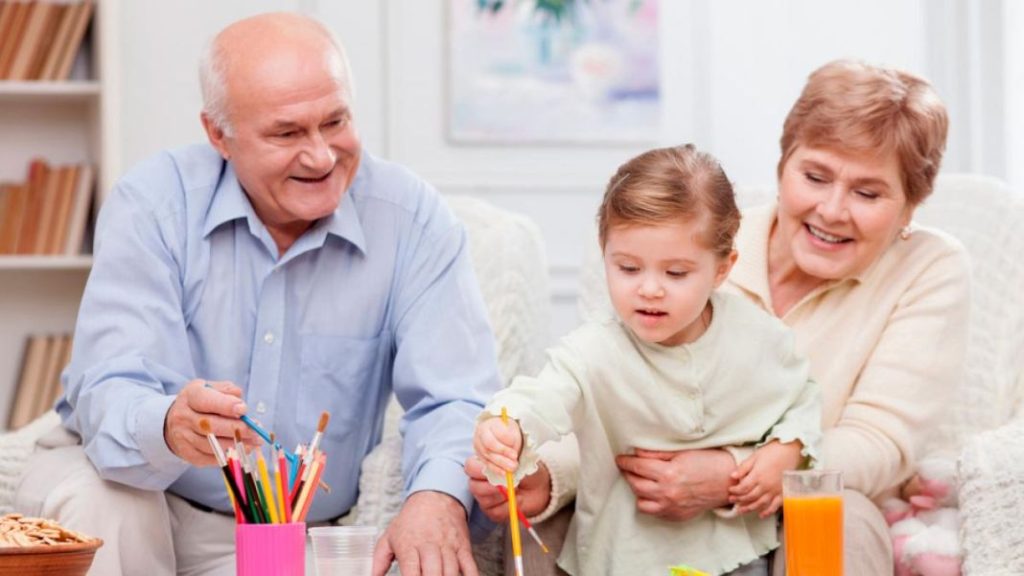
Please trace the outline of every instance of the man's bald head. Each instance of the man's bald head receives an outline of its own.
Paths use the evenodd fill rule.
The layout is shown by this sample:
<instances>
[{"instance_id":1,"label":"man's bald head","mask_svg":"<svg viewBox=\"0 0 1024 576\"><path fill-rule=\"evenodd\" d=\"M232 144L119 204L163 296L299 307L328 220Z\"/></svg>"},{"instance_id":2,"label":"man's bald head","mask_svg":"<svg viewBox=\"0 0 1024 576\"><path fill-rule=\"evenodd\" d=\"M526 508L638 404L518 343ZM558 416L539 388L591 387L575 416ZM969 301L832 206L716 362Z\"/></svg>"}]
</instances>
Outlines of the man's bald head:
<instances>
[{"instance_id":1,"label":"man's bald head","mask_svg":"<svg viewBox=\"0 0 1024 576\"><path fill-rule=\"evenodd\" d=\"M328 65L338 68L347 98L351 102L354 92L348 60L343 45L329 29L316 20L296 13L279 12L258 15L235 22L219 32L207 46L200 63L200 81L203 99L203 113L229 136L233 133L231 122L231 80L235 78L243 87L262 74L273 73L275 63L281 66L294 66L296 62L313 61L324 58L335 60Z\"/></svg>"}]
</instances>

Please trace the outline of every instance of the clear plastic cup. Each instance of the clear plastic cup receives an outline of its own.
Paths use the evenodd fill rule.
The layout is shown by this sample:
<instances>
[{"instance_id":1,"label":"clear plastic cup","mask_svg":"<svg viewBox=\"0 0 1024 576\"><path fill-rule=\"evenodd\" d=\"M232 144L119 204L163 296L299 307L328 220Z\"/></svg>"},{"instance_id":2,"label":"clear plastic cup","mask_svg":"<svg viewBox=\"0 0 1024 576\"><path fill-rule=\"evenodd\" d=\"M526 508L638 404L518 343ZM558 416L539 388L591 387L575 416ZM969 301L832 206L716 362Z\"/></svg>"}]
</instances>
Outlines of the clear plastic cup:
<instances>
[{"instance_id":1,"label":"clear plastic cup","mask_svg":"<svg viewBox=\"0 0 1024 576\"><path fill-rule=\"evenodd\" d=\"M313 527L308 530L312 543L315 567L317 576L370 576L372 572L372 564L373 552L378 535L377 527L371 526L326 526L324 527Z\"/></svg>"}]
</instances>

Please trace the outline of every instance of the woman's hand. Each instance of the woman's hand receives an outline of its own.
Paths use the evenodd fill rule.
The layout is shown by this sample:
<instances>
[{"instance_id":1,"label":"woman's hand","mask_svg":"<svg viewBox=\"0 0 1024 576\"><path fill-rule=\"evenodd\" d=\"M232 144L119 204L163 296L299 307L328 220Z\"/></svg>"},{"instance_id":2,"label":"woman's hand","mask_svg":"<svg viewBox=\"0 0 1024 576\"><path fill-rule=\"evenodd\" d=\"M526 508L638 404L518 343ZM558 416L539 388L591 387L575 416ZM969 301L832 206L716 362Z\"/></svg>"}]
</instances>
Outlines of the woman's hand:
<instances>
[{"instance_id":1,"label":"woman's hand","mask_svg":"<svg viewBox=\"0 0 1024 576\"><path fill-rule=\"evenodd\" d=\"M663 519L683 521L691 519L708 510L729 505L729 488L732 484L731 473L737 468L733 457L726 451L719 449L691 450L675 452L666 452L637 449L635 455L621 455L616 457L616 462L637 498L637 510Z\"/></svg>"},{"instance_id":2,"label":"woman's hand","mask_svg":"<svg viewBox=\"0 0 1024 576\"><path fill-rule=\"evenodd\" d=\"M489 483L484 474L484 464L479 458L472 456L467 459L464 467L469 480L470 491L487 517L495 523L502 523L508 521L508 512L507 499L496 486ZM552 485L550 475L546 466L541 461L538 471L522 479L516 490L517 503L525 515L529 517L536 516L546 509L550 502Z\"/></svg>"}]
</instances>

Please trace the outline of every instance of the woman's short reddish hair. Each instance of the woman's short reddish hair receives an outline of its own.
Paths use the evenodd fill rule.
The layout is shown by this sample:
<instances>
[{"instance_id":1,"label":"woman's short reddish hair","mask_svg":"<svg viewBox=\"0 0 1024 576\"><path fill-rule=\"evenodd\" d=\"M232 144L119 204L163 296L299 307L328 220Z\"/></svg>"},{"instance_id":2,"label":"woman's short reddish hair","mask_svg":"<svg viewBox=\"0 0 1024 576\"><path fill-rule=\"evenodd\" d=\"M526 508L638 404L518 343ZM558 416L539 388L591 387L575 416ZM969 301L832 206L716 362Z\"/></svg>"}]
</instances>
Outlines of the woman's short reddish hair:
<instances>
[{"instance_id":1,"label":"woman's short reddish hair","mask_svg":"<svg viewBox=\"0 0 1024 576\"><path fill-rule=\"evenodd\" d=\"M848 60L836 60L825 65L811 73L803 91L786 118L780 143L782 155L778 165L779 177L792 152L800 145L861 154L896 154L908 203L915 207L931 193L945 148L948 129L948 118L945 106L927 81L910 73Z\"/></svg>"}]
</instances>

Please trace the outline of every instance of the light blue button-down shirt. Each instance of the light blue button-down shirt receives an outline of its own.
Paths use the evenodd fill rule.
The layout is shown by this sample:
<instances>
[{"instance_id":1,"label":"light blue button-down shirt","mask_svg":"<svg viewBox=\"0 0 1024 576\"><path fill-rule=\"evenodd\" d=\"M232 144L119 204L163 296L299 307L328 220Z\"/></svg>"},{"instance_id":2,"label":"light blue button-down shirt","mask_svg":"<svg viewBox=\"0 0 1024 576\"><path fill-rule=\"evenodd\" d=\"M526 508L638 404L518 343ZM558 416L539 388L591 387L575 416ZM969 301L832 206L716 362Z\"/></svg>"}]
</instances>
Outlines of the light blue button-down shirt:
<instances>
[{"instance_id":1,"label":"light blue button-down shirt","mask_svg":"<svg viewBox=\"0 0 1024 576\"><path fill-rule=\"evenodd\" d=\"M461 464L470 453L473 424L485 401L500 387L493 339L471 264L465 231L432 188L407 170L364 153L357 175L335 212L315 224L281 256L267 229L257 217L232 168L208 145L196 145L156 156L133 169L116 186L103 207L97 228L94 262L79 312L72 362L63 375L65 395L57 407L66 427L82 436L86 453L103 477L140 488L169 491L219 510L231 510L218 468L194 468L170 452L163 437L164 418L176 394L190 379L228 380L243 388L250 415L262 422L288 448L311 440L322 410L332 415L320 448L328 455L324 479L334 490L317 494L308 519L320 520L343 515L355 502L361 460L381 439L384 408L392 390L406 411L401 426L405 438L402 463L406 493L435 489L456 496L469 510L472 501Z\"/></svg>"}]
</instances>

